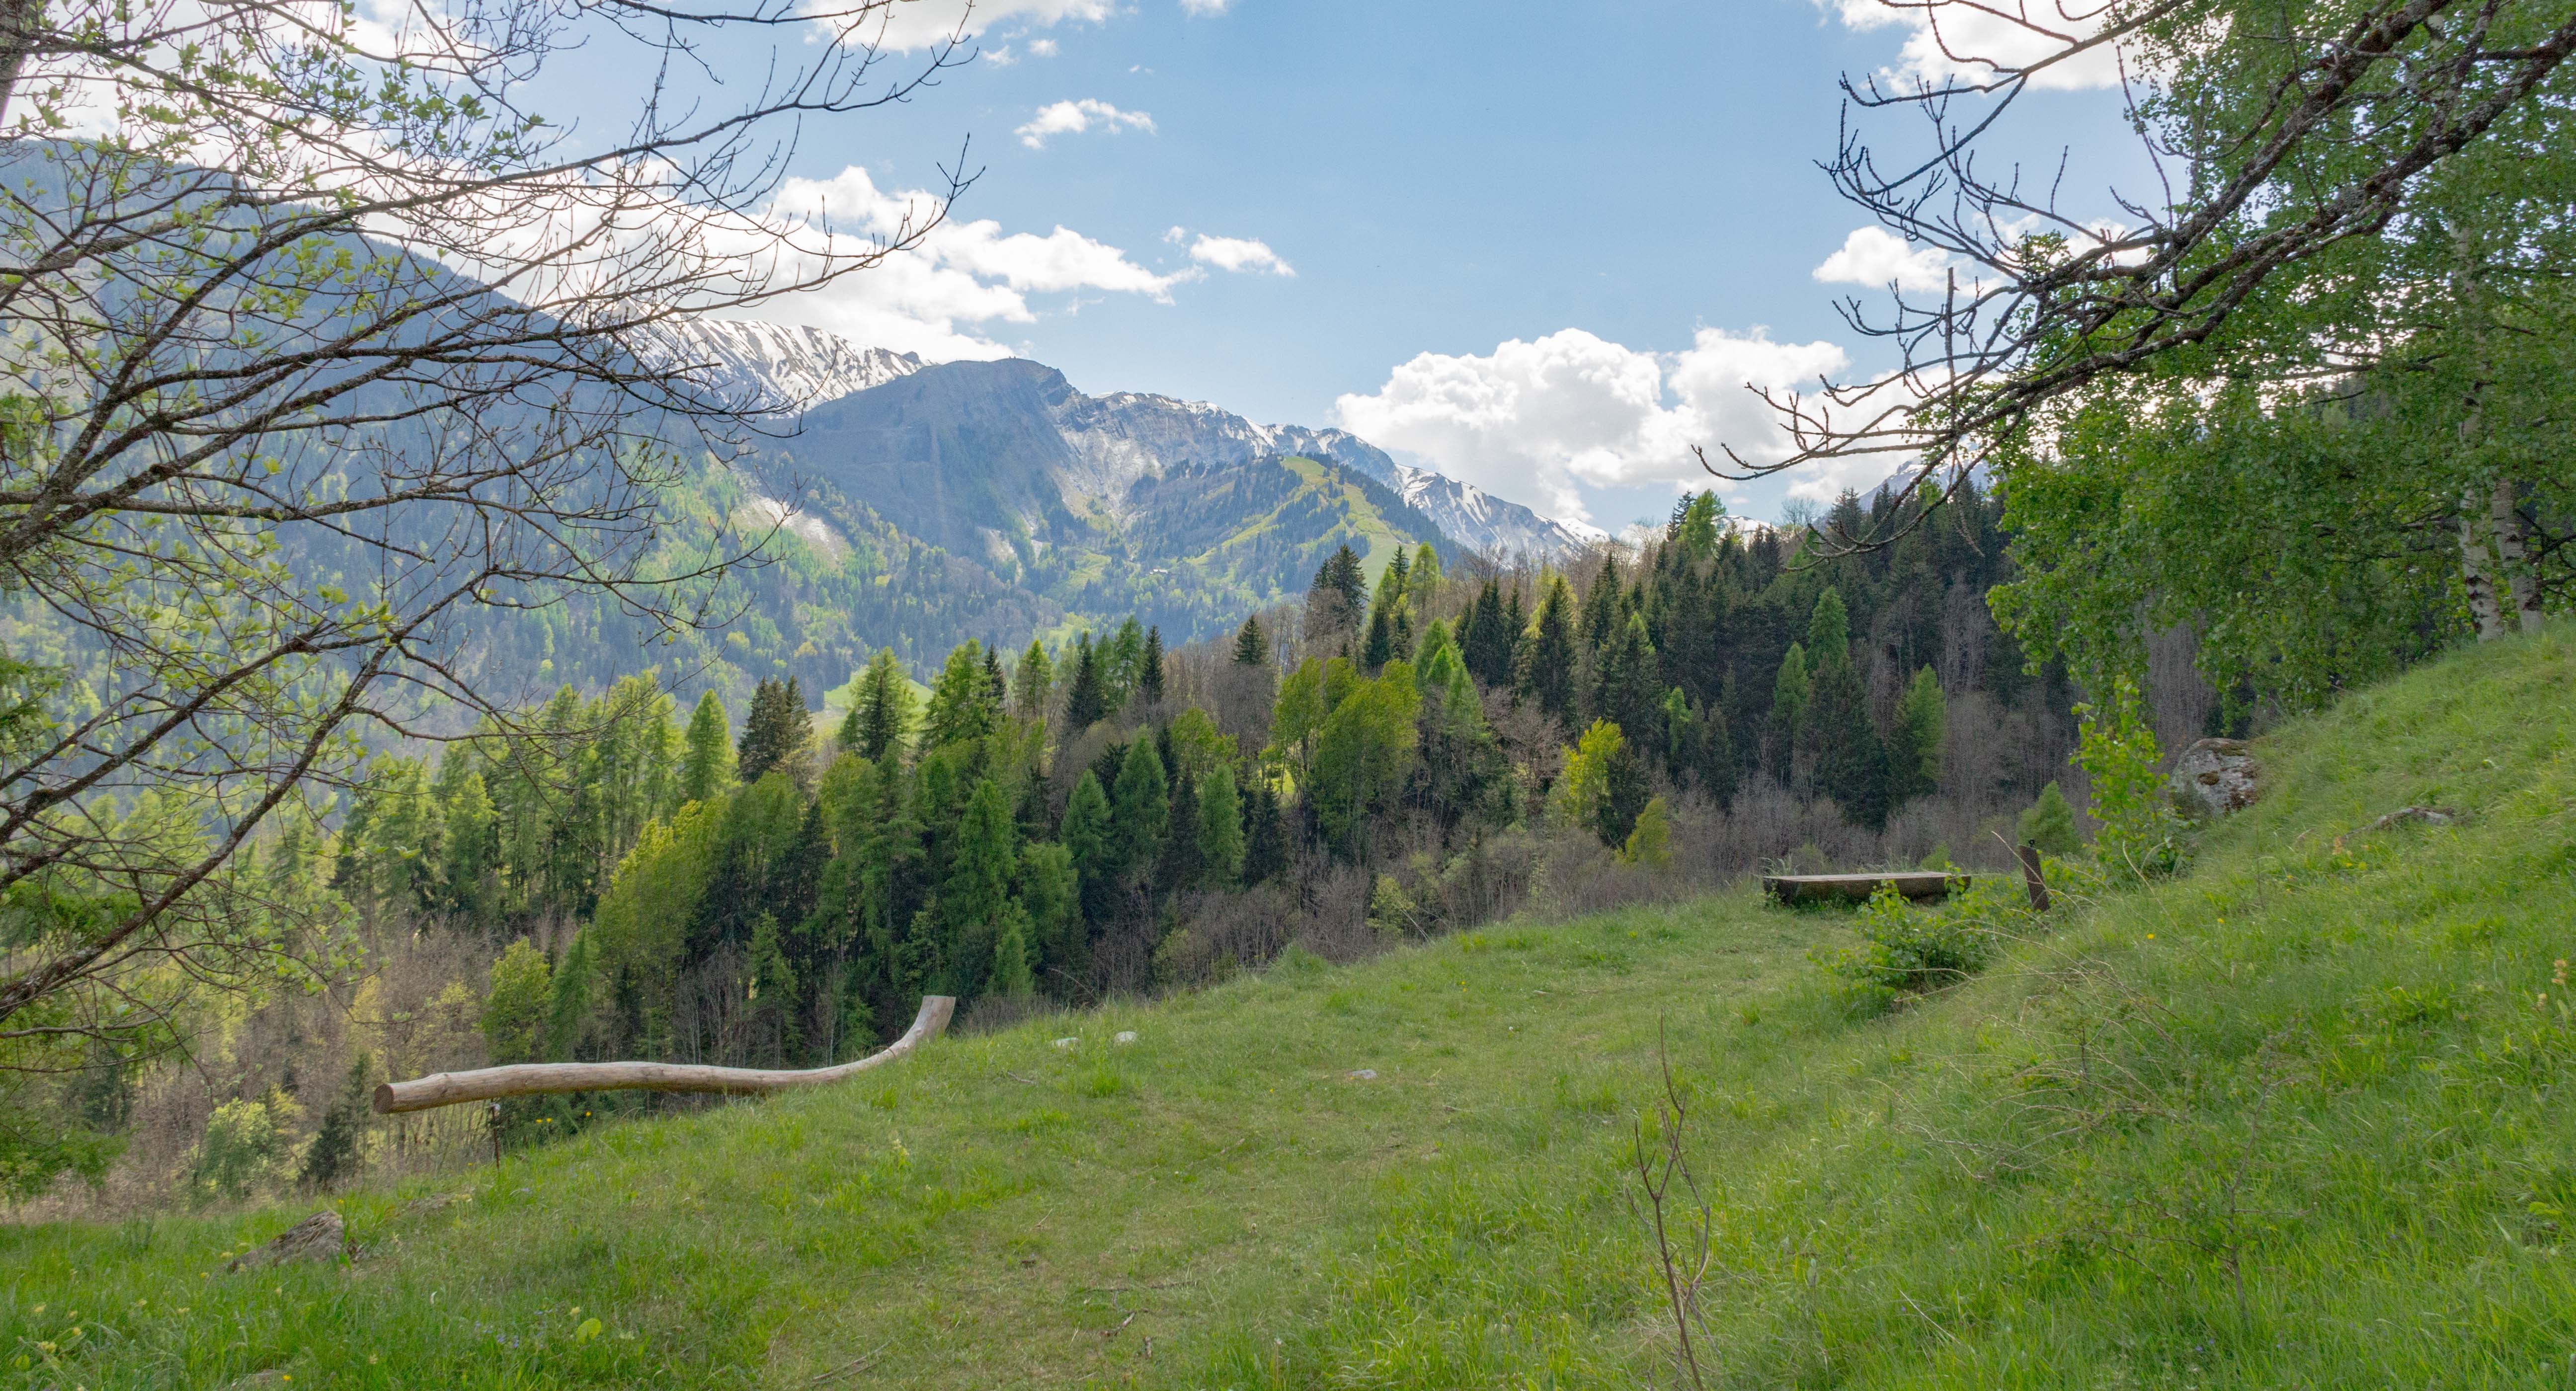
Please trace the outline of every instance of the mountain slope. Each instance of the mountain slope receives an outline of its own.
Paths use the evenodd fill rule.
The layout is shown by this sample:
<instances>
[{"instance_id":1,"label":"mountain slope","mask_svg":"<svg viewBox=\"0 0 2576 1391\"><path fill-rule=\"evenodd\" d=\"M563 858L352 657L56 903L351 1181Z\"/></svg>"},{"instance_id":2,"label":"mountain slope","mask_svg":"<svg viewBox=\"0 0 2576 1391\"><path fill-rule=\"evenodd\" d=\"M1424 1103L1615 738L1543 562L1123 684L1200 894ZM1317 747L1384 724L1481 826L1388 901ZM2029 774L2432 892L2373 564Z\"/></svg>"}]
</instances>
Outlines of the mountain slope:
<instances>
[{"instance_id":1,"label":"mountain slope","mask_svg":"<svg viewBox=\"0 0 2576 1391\"><path fill-rule=\"evenodd\" d=\"M776 404L790 412L893 381L925 366L917 355L858 345L837 335L816 329L737 320L692 319L665 326L655 357L666 370L683 371L711 385Z\"/></svg>"},{"instance_id":2,"label":"mountain slope","mask_svg":"<svg viewBox=\"0 0 2576 1391\"><path fill-rule=\"evenodd\" d=\"M1690 1108L1681 1136L1714 1225L1693 1346L1706 1384L1896 1387L2558 1385L2576 1329L2576 1097L2567 807L2576 803L2576 646L2563 629L2449 658L2264 740L2265 800L2205 836L2190 874L2139 892L2083 883L2054 920L2015 919L2004 958L1981 976L1878 1018L1856 1015L1803 958L1810 944L1851 942L1847 916L1763 908L1747 895L1555 924L1511 924L1337 970L1300 957L1185 999L1049 1017L991 1036L953 1039L848 1087L604 1131L406 1192L464 1191L472 1200L436 1209L373 1192L340 1201L369 1257L357 1268L222 1274L221 1256L273 1235L307 1209L155 1222L150 1232L71 1226L0 1231L17 1289L0 1322L52 1384L216 1386L266 1367L320 1384L464 1386L823 1381L930 1387L1110 1380L1141 1386L1586 1386L1684 1382L1633 1171L1636 1117L1674 1088ZM2463 814L2447 827L2364 830L2393 808L2432 803ZM1667 1228L1691 1251L1697 1221L1677 1186Z\"/></svg>"}]
</instances>

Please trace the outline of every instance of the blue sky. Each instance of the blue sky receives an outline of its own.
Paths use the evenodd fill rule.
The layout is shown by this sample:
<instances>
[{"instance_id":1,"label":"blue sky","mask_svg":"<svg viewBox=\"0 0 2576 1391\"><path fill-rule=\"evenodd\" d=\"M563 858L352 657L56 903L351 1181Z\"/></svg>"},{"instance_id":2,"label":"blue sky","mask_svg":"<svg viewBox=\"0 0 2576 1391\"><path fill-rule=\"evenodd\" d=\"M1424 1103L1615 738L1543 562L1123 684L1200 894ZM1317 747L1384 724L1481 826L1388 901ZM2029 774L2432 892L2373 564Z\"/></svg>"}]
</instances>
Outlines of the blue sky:
<instances>
[{"instance_id":1,"label":"blue sky","mask_svg":"<svg viewBox=\"0 0 2576 1391\"><path fill-rule=\"evenodd\" d=\"M1686 446L1722 439L1757 450L1775 437L1740 385L1885 365L1832 311L1838 294L1878 295L1905 248L1866 238L1838 263L1856 284L1821 284L1816 274L1868 219L1836 196L1814 163L1833 152L1840 75L1901 67L1912 31L1870 0L1445 4L1357 0L985 0L964 23L981 55L903 107L838 119L807 131L796 156L797 197L828 197L837 220L928 185L967 139L982 175L928 255L763 312L935 357L1019 353L1061 367L1083 391L1141 390L1212 401L1258 420L1344 425L1407 457L1551 513L1613 527L1665 511L1696 475ZM2050 162L2059 143L2119 151L2114 95L2082 90L2038 95L2021 118ZM1738 513L1773 517L1789 490L1822 495L1873 466L1727 490ZM958 0L910 0L897 11L894 63L959 16Z\"/></svg>"}]
</instances>

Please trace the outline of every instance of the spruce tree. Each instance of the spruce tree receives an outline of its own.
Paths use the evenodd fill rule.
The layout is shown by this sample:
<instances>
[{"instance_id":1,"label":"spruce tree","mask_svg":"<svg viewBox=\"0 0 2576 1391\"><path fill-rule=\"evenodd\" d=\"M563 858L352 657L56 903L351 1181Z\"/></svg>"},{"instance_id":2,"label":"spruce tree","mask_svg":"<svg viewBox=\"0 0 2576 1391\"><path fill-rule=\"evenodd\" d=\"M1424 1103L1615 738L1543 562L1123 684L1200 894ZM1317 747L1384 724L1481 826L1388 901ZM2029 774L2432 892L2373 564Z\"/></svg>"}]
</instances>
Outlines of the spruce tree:
<instances>
[{"instance_id":1,"label":"spruce tree","mask_svg":"<svg viewBox=\"0 0 2576 1391\"><path fill-rule=\"evenodd\" d=\"M899 754L912 725L915 703L910 684L892 650L881 648L872 656L859 681L856 697L837 737L843 749L873 763L882 761L891 754Z\"/></svg>"},{"instance_id":2,"label":"spruce tree","mask_svg":"<svg viewBox=\"0 0 2576 1391\"><path fill-rule=\"evenodd\" d=\"M1541 710L1569 730L1576 722L1577 673L1580 661L1575 628L1574 596L1563 576L1551 574L1542 597L1523 672L1523 688Z\"/></svg>"},{"instance_id":3,"label":"spruce tree","mask_svg":"<svg viewBox=\"0 0 2576 1391\"><path fill-rule=\"evenodd\" d=\"M1238 631L1232 660L1236 666L1259 667L1268 665L1270 658L1267 637L1256 615L1248 617Z\"/></svg>"},{"instance_id":4,"label":"spruce tree","mask_svg":"<svg viewBox=\"0 0 2576 1391\"><path fill-rule=\"evenodd\" d=\"M1630 615L1594 660L1593 714L1617 723L1633 742L1653 748L1663 741L1659 726L1662 692L1653 647L1642 615Z\"/></svg>"},{"instance_id":5,"label":"spruce tree","mask_svg":"<svg viewBox=\"0 0 2576 1391\"><path fill-rule=\"evenodd\" d=\"M1372 674L1397 657L1394 635L1388 611L1383 605L1372 610L1361 656L1362 667Z\"/></svg>"},{"instance_id":6,"label":"spruce tree","mask_svg":"<svg viewBox=\"0 0 2576 1391\"><path fill-rule=\"evenodd\" d=\"M1850 648L1848 610L1837 589L1828 586L1818 598L1812 611L1805 645L1810 662L1819 670L1834 662L1850 661Z\"/></svg>"},{"instance_id":7,"label":"spruce tree","mask_svg":"<svg viewBox=\"0 0 2576 1391\"><path fill-rule=\"evenodd\" d=\"M724 707L715 692L709 689L697 702L685 734L680 789L683 801L708 801L723 793L733 780L735 763Z\"/></svg>"},{"instance_id":8,"label":"spruce tree","mask_svg":"<svg viewBox=\"0 0 2576 1391\"><path fill-rule=\"evenodd\" d=\"M1874 830L1883 827L1888 807L1886 750L1870 717L1865 692L1849 659L1819 661L1813 680L1813 689L1802 723L1802 745L1813 754L1816 786L1836 803L1847 820Z\"/></svg>"},{"instance_id":9,"label":"spruce tree","mask_svg":"<svg viewBox=\"0 0 2576 1391\"><path fill-rule=\"evenodd\" d=\"M1072 853L1061 843L1041 841L1024 845L1016 897L1031 918L1028 959L1032 969L1052 981L1060 971L1066 978L1077 978L1087 967L1087 940L1078 873Z\"/></svg>"},{"instance_id":10,"label":"spruce tree","mask_svg":"<svg viewBox=\"0 0 2576 1391\"><path fill-rule=\"evenodd\" d=\"M1114 904L1117 875L1116 844L1109 801L1096 775L1087 768L1076 781L1060 826L1060 840L1068 852L1079 879L1079 890L1085 916L1094 922L1106 921Z\"/></svg>"},{"instance_id":11,"label":"spruce tree","mask_svg":"<svg viewBox=\"0 0 2576 1391\"><path fill-rule=\"evenodd\" d=\"M1164 762L1151 739L1139 738L1126 750L1112 798L1116 867L1122 875L1132 877L1149 874L1160 859L1170 812L1170 785Z\"/></svg>"},{"instance_id":12,"label":"spruce tree","mask_svg":"<svg viewBox=\"0 0 2576 1391\"><path fill-rule=\"evenodd\" d=\"M1137 672L1136 699L1146 709L1158 708L1165 698L1165 652L1158 625L1148 629Z\"/></svg>"},{"instance_id":13,"label":"spruce tree","mask_svg":"<svg viewBox=\"0 0 2576 1391\"><path fill-rule=\"evenodd\" d=\"M970 994L978 991L982 970L991 961L1019 863L1017 836L1008 799L998 782L988 776L976 782L957 826L949 856L949 870L940 892L940 913L949 933L949 959L957 965L959 989Z\"/></svg>"},{"instance_id":14,"label":"spruce tree","mask_svg":"<svg viewBox=\"0 0 2576 1391\"><path fill-rule=\"evenodd\" d=\"M1613 638L1623 616L1621 609L1623 587L1614 552L1604 555L1601 571L1583 599L1581 634L1585 650L1597 653Z\"/></svg>"},{"instance_id":15,"label":"spruce tree","mask_svg":"<svg viewBox=\"0 0 2576 1391\"><path fill-rule=\"evenodd\" d=\"M1007 711L1010 694L1009 682L998 660L998 648L988 645L984 648L984 665L989 705L997 713Z\"/></svg>"},{"instance_id":16,"label":"spruce tree","mask_svg":"<svg viewBox=\"0 0 2576 1391\"><path fill-rule=\"evenodd\" d=\"M997 936L991 973L988 984L989 993L1013 999L1026 998L1034 993L1035 984L1030 961L1031 918L1026 910L1015 902L1006 907L1002 928Z\"/></svg>"},{"instance_id":17,"label":"spruce tree","mask_svg":"<svg viewBox=\"0 0 2576 1391\"><path fill-rule=\"evenodd\" d=\"M983 738L999 727L1000 707L987 672L980 645L971 640L952 650L934 684L925 720L925 750Z\"/></svg>"},{"instance_id":18,"label":"spruce tree","mask_svg":"<svg viewBox=\"0 0 2576 1391\"><path fill-rule=\"evenodd\" d=\"M1140 682L1145 646L1145 632L1137 619L1131 616L1123 620L1112 639L1101 647L1101 672L1107 703L1107 713L1114 714L1123 709L1136 694Z\"/></svg>"},{"instance_id":19,"label":"spruce tree","mask_svg":"<svg viewBox=\"0 0 2576 1391\"><path fill-rule=\"evenodd\" d=\"M1221 888L1232 887L1242 869L1245 855L1243 810L1232 768L1219 766L1202 781L1197 790L1199 821L1198 834L1199 868L1207 884Z\"/></svg>"},{"instance_id":20,"label":"spruce tree","mask_svg":"<svg viewBox=\"0 0 2576 1391\"><path fill-rule=\"evenodd\" d=\"M1359 626L1368 598L1367 584L1360 559L1345 542L1320 566L1307 595L1307 633L1318 645L1339 635L1350 633Z\"/></svg>"},{"instance_id":21,"label":"spruce tree","mask_svg":"<svg viewBox=\"0 0 2576 1391\"><path fill-rule=\"evenodd\" d=\"M1275 791L1266 781L1257 786L1246 810L1245 845L1241 877L1246 886L1260 884L1286 871L1290 858L1288 827Z\"/></svg>"},{"instance_id":22,"label":"spruce tree","mask_svg":"<svg viewBox=\"0 0 2576 1391\"><path fill-rule=\"evenodd\" d=\"M1052 664L1042 644L1034 638L1018 661L1012 680L1012 709L1016 717L1024 721L1033 721L1043 718L1047 712L1054 681Z\"/></svg>"},{"instance_id":23,"label":"spruce tree","mask_svg":"<svg viewBox=\"0 0 2576 1391\"><path fill-rule=\"evenodd\" d=\"M1105 688L1100 651L1085 632L1078 638L1072 679L1067 701L1065 736L1069 739L1078 736L1106 717L1110 709L1109 693Z\"/></svg>"},{"instance_id":24,"label":"spruce tree","mask_svg":"<svg viewBox=\"0 0 2576 1391\"><path fill-rule=\"evenodd\" d=\"M1461 652L1470 674L1489 689L1506 690L1512 683L1512 635L1506 624L1499 584L1490 578L1484 582L1468 614L1460 642Z\"/></svg>"},{"instance_id":25,"label":"spruce tree","mask_svg":"<svg viewBox=\"0 0 2576 1391\"><path fill-rule=\"evenodd\" d=\"M1896 707L1888 741L1891 805L1935 791L1937 787L1947 727L1946 702L1938 680L1929 666L1921 668Z\"/></svg>"},{"instance_id":26,"label":"spruce tree","mask_svg":"<svg viewBox=\"0 0 2576 1391\"><path fill-rule=\"evenodd\" d=\"M812 724L796 677L790 676L784 683L765 679L758 684L737 750L738 775L745 784L754 783L771 771L786 770L793 781L803 781L799 766L808 754Z\"/></svg>"}]
</instances>

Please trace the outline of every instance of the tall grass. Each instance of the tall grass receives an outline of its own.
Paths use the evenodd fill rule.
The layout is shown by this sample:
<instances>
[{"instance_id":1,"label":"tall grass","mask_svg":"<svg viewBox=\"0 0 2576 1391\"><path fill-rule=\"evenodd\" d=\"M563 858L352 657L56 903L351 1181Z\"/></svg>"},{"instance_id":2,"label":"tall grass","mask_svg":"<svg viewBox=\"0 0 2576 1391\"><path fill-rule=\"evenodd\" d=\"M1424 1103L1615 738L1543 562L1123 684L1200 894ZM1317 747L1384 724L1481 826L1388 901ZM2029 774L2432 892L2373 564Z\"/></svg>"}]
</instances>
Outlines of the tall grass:
<instances>
[{"instance_id":1,"label":"tall grass","mask_svg":"<svg viewBox=\"0 0 2576 1391\"><path fill-rule=\"evenodd\" d=\"M1980 970L1863 1006L1808 957L1862 944L1850 916L1772 910L1743 892L1553 924L1504 923L1343 968L1293 950L1267 971L1153 1006L1051 1014L940 1047L848 1088L609 1128L454 1179L340 1201L365 1255L348 1266L222 1274L219 1261L303 1213L17 1229L0 1234L0 1375L47 1387L221 1386L262 1369L329 1386L745 1385L1367 1387L1670 1385L1687 1377L1633 1165L1673 1152L1698 1180L1666 1196L1681 1233L1705 1217L1709 1263L1686 1315L1707 1386L2556 1386L2576 1375L2576 1098L2570 1098L2576 959L2576 657L2558 634L2470 653L2363 695L2269 740L2266 800L2202 837L2183 876L2020 928ZM2398 806L2439 804L2467 813L2456 825L2352 832Z\"/></svg>"}]
</instances>

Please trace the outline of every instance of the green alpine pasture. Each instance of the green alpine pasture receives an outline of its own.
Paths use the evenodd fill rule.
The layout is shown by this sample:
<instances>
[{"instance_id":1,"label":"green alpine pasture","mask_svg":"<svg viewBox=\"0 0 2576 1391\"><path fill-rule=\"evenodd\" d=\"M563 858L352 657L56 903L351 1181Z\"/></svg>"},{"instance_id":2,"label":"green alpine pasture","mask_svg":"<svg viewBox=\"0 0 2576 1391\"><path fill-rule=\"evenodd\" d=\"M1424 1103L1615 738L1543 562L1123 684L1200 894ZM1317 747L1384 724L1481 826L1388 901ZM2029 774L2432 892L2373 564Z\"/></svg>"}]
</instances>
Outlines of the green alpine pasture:
<instances>
[{"instance_id":1,"label":"green alpine pasture","mask_svg":"<svg viewBox=\"0 0 2576 1391\"><path fill-rule=\"evenodd\" d=\"M0 1231L0 1377L44 1387L402 1387L685 1386L1596 1387L1600 1386L2569 1387L2576 1368L2576 660L2566 632L2446 658L2267 739L2265 801L2204 835L2182 875L2141 891L2089 890L2072 874L2060 908L1970 982L1874 1014L1809 960L1853 940L1851 916L1766 908L1749 893L1561 923L1513 922L1339 969L1300 955L1203 993L944 1041L915 1060L836 1089L604 1129L445 1181L336 1199L364 1253L352 1264L227 1274L221 1265L310 1209ZM1631 1161L1672 1127L1659 1052L1688 1116L1677 1125L1703 1207L1676 1181L1662 1213L1680 1268L1665 1281ZM1695 1372L1677 1356L1675 1291L1687 1305ZM2457 815L2360 829L2409 805Z\"/></svg>"}]
</instances>

